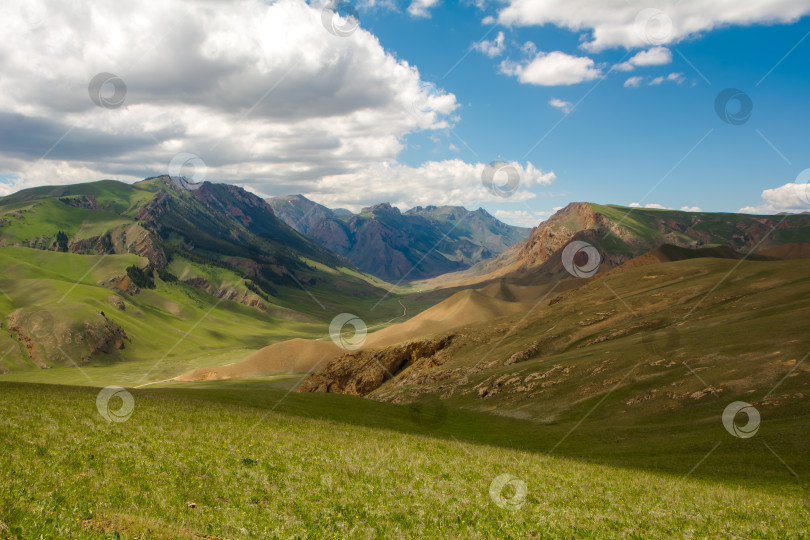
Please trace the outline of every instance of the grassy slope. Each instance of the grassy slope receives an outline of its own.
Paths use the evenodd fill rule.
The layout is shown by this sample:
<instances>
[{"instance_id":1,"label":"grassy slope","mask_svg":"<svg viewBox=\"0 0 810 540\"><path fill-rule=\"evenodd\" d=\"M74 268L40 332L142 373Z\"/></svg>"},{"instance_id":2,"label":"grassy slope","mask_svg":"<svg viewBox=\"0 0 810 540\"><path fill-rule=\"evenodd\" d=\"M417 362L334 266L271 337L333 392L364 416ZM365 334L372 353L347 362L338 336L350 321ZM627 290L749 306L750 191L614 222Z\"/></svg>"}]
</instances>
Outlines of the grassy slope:
<instances>
[{"instance_id":1,"label":"grassy slope","mask_svg":"<svg viewBox=\"0 0 810 540\"><path fill-rule=\"evenodd\" d=\"M113 308L108 297L123 294L97 284L101 280L124 275L128 264L146 265L146 261L133 255L110 255L106 257L57 253L0 246L0 306L4 327L0 335L0 371L13 370L12 379L80 383L112 381L130 385L165 355L154 375L166 378L195 367L234 361L276 340L295 337L324 337L330 320L339 313L350 310L373 324L384 322L403 313L400 305L392 296L376 306L388 284L351 271L333 269L311 258L293 260L298 278L265 290L269 315L229 301L221 301L183 284L158 282L157 291L144 290L134 296L123 295L127 308L123 313ZM88 238L133 222L137 211L166 183L165 179L155 178L131 185L109 180L79 185L33 188L0 199L0 243L50 246L58 230L64 230L72 240ZM55 319L58 330L77 332L85 322L97 325L102 322L101 311L126 331L132 341L123 351L92 358L96 373L87 377L72 369L38 370L28 358L16 335L8 331L7 315L21 308L23 316L43 309ZM192 260L177 253L168 269L183 278L198 276L239 291L246 291L245 279L234 269ZM230 226L252 243L256 238L221 215L207 214L207 210L188 193L175 194L199 219L210 218L217 222L209 227L196 227L184 222L182 212L174 218L190 231ZM276 243L307 243L295 234L271 223L256 222L253 227ZM79 363L88 351L62 344L62 350L53 350L45 361L49 365ZM94 197L99 207L95 210L72 207L57 199L82 195ZM321 257L323 251L311 242L309 257ZM224 203L234 196L226 186L214 186L224 193ZM215 246L220 240L230 248L234 238L218 239L210 245ZM84 274L98 262L91 274ZM121 365L122 358L133 364Z\"/></svg>"},{"instance_id":2,"label":"grassy slope","mask_svg":"<svg viewBox=\"0 0 810 540\"><path fill-rule=\"evenodd\" d=\"M321 322L304 322L263 314L257 310L231 301L220 301L185 284L159 282L156 290L142 290L137 296L118 293L127 308L120 312L110 304L109 297L117 294L97 282L124 273L125 267L140 260L136 255L95 256L68 254L22 248L1 248L0 253L0 286L6 295L0 295L0 306L5 315L20 307L26 310L43 309L52 314L58 326L59 322L98 317L100 311L124 328L132 342L127 344L124 353L128 362L111 363L104 355L94 357L92 363L81 371L71 367L22 371L0 376L5 379L47 381L77 384L107 383L134 384L157 363L148 380L156 380L175 375L193 367L237 360L273 341L290 337L312 337L326 333ZM8 352L0 366L23 368L26 364L20 345L4 326L0 339L3 354Z\"/></svg>"},{"instance_id":3,"label":"grassy slope","mask_svg":"<svg viewBox=\"0 0 810 540\"><path fill-rule=\"evenodd\" d=\"M283 383L249 383L205 391L159 390L133 391L136 411L126 423L108 424L95 410L96 389L0 384L0 479L0 529L21 536L105 538L119 532L126 538L178 538L204 534L232 538L303 537L438 537L681 536L791 537L804 535L810 522L807 502L798 486L778 476L751 480L745 471L768 458L764 451L725 453L722 445L687 478L683 475L696 464L690 456L670 459L672 474L639 471L619 466L593 464L511 448L472 444L464 439L486 436L508 441L511 434L523 435L517 421L449 414L441 429L425 427L403 407L344 396L292 394L286 397ZM526 483L525 505L514 511L496 506L487 494L493 478L503 473L514 474ZM733 470L722 482L705 480L704 473L724 464ZM735 440L728 447L752 442Z\"/></svg>"},{"instance_id":4,"label":"grassy slope","mask_svg":"<svg viewBox=\"0 0 810 540\"><path fill-rule=\"evenodd\" d=\"M763 243L763 246L810 241L810 215L771 216L760 216L745 214L699 212L695 213L672 210L624 207L615 205L599 205L591 203L591 207L597 212L602 214L629 230L637 237L654 244L660 245L665 239L658 230L657 222L663 219L692 227L696 231L707 234L715 241L710 245L730 245L738 249L742 249L742 243L737 237L742 231L737 227L742 224L749 228L764 220L770 220L775 224L784 218L784 224L791 227L780 227L773 231ZM693 240L690 236L676 231L673 235L685 242ZM696 224L692 223L692 216L700 218ZM768 232L769 226L762 233Z\"/></svg>"},{"instance_id":5,"label":"grassy slope","mask_svg":"<svg viewBox=\"0 0 810 540\"><path fill-rule=\"evenodd\" d=\"M622 458L643 461L647 466L664 467L673 452L695 456L725 435L719 420L724 407L736 399L754 404L762 415L761 435L792 465L806 467L803 456L810 448L810 433L800 427L810 421L810 405L807 399L810 367L804 359L810 350L805 321L810 314L810 281L806 261L762 262L702 259L647 266L594 278L553 304L544 303L531 313L459 330L449 353L451 361L432 370L436 382L400 385L390 382L374 394L378 399L412 401L414 391L436 397L454 389L446 405L534 420L545 426L562 426L563 434L587 414L590 422L573 432L559 448L571 447L578 456L599 459L604 449L593 441L601 441ZM534 358L504 367L505 359L539 341L541 350ZM500 391L482 399L475 387L504 376ZM775 459L770 470L774 475L781 466ZM649 444L663 451L657 454L649 452ZM485 370L470 370L491 363ZM527 390L527 382L535 381L534 387ZM714 394L705 390L711 384Z\"/></svg>"},{"instance_id":6,"label":"grassy slope","mask_svg":"<svg viewBox=\"0 0 810 540\"><path fill-rule=\"evenodd\" d=\"M42 237L55 237L57 231L62 230L69 236L83 239L99 235L114 228L131 224L131 220L122 217L115 213L104 210L92 210L72 207L52 198L39 201L19 203L1 207L0 218L6 218L11 222L0 229L0 241L7 246Z\"/></svg>"},{"instance_id":7,"label":"grassy slope","mask_svg":"<svg viewBox=\"0 0 810 540\"><path fill-rule=\"evenodd\" d=\"M4 319L17 309L29 314L43 309L54 318L57 331L88 321L101 320L100 312L122 327L131 339L123 351L93 356L89 365L76 369L71 362L80 363L81 351L66 344L60 351L51 346L53 364L64 366L45 370L37 369L29 360L15 334L9 331L5 321L0 332L0 369L12 372L0 375L0 380L7 380L70 384L107 384L132 385L169 378L194 368L225 364L241 360L254 351L274 342L298 337L325 338L331 318L344 311L352 311L373 326L402 315L402 308L396 295L391 295L377 306L380 295L368 295L368 288L356 289L350 307L345 303L359 278L351 274L349 282L342 271L334 279L342 285L342 290L334 294L325 286L285 289L283 301L277 305L267 302L269 313L231 301L218 299L183 283L166 283L156 279L157 288L130 295L100 285L100 281L125 274L125 268L132 264L144 265L147 261L134 255L81 255L3 246L0 250L0 313ZM194 263L178 257L169 268L182 277L184 273L205 277L217 284L232 284L241 291L244 287L243 279L226 269ZM410 316L431 305L433 299L427 297L408 303ZM114 308L109 300L111 296L120 297L127 308L123 311Z\"/></svg>"}]
</instances>

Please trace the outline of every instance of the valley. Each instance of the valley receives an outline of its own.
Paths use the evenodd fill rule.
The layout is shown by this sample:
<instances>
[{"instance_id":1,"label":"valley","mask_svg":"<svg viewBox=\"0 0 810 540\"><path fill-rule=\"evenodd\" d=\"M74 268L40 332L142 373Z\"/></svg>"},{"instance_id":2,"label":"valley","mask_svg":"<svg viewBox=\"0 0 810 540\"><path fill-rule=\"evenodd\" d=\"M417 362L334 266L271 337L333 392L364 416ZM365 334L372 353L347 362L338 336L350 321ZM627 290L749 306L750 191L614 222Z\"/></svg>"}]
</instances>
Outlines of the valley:
<instances>
[{"instance_id":1,"label":"valley","mask_svg":"<svg viewBox=\"0 0 810 540\"><path fill-rule=\"evenodd\" d=\"M0 25L0 531L0 540L531 539L807 539L810 535L810 272L810 70L810 2L798 0L658 0L517 0L446 2L439 0L160 0L4 0Z\"/></svg>"},{"instance_id":2,"label":"valley","mask_svg":"<svg viewBox=\"0 0 810 540\"><path fill-rule=\"evenodd\" d=\"M808 523L805 452L810 341L803 332L810 309L810 274L803 253L810 230L809 216L751 216L643 210L575 202L517 240L506 227L499 253L435 277L389 282L315 243L275 216L277 210L247 193L206 183L195 189L181 188L167 177L127 186L106 182L37 190L0 199L0 249L2 322L0 376L6 422L5 472L13 461L27 463L21 476L5 476L1 521L23 532L90 538L120 531L133 537L305 535L327 521L354 535L436 534L522 536L542 529L552 535L610 535L619 530L640 534L769 535L759 515L731 512L736 500L754 501L761 515L781 515L788 537ZM134 406L122 423L107 424L94 410L99 387L124 387ZM721 420L732 401L755 408L761 423L755 439L736 437ZM146 456L185 465L161 473L157 498L145 499L142 487L120 492L111 486L136 474L154 484ZM504 482L520 487L499 505L471 504L461 496L485 497L505 468L511 474ZM45 428L25 424L24 401L48 394ZM447 234L440 220L417 231L389 224L405 238ZM307 206L315 228L350 216ZM59 454L59 468L79 479L67 481L43 471L44 462ZM456 501L452 522L425 510L441 501ZM47 490L49 503L29 515L25 500L41 500ZM281 502L280 492L319 492L318 502L300 494ZM127 459L120 439L138 442L136 455ZM640 520L628 509L657 500ZM76 500L76 509L64 515L60 500ZM54 209L64 213L59 224L48 221ZM384 222L376 209L360 218ZM402 249L402 239L391 238L387 249ZM575 509L563 503L573 496L581 502ZM441 212L431 208L395 216Z\"/></svg>"}]
</instances>

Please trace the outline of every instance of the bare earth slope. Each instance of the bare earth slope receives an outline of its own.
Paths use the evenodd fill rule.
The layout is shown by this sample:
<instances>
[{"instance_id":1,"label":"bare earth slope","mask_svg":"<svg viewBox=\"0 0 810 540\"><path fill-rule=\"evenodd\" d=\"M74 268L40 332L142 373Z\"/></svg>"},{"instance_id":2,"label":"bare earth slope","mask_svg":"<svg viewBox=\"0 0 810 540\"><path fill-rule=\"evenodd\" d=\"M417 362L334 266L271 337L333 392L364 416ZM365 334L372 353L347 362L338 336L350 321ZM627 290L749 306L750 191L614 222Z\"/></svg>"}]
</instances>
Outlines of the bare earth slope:
<instances>
[{"instance_id":1,"label":"bare earth slope","mask_svg":"<svg viewBox=\"0 0 810 540\"><path fill-rule=\"evenodd\" d=\"M457 328L431 337L432 343L445 342L442 347L401 363L391 375L380 377L372 359L385 364L401 355L400 346L366 350L338 360L300 385L300 391L333 391L361 394L373 399L401 403L427 402L549 422L580 418L599 402L599 417L620 417L636 424L693 414L715 420L727 404L738 399L752 404L770 419L808 413L806 397L810 391L810 340L804 328L810 312L810 269L805 261L755 261L705 257L632 267L581 281L579 287L543 302L529 312ZM353 380L345 371L347 365L357 365ZM328 376L338 372L343 379L331 385Z\"/></svg>"},{"instance_id":2,"label":"bare earth slope","mask_svg":"<svg viewBox=\"0 0 810 540\"><path fill-rule=\"evenodd\" d=\"M383 347L387 347L413 340L425 340L436 334L449 331L457 327L489 321L527 311L553 288L549 286L535 287L524 287L495 284L481 290L463 290L408 320L368 334L360 351ZM175 380L184 381L238 378L278 373L304 373L314 371L345 355L346 351L337 346L327 337L321 340L293 339L270 345L254 353L244 360L230 365L195 370L182 375Z\"/></svg>"}]
</instances>

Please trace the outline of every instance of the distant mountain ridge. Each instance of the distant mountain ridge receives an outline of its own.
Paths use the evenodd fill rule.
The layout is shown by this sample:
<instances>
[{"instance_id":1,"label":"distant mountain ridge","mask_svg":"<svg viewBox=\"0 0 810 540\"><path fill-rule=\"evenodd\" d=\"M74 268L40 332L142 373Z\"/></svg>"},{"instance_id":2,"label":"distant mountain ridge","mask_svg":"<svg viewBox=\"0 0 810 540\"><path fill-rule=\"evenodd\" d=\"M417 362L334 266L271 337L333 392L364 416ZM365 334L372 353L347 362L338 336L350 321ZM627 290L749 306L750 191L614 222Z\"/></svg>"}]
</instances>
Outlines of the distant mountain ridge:
<instances>
[{"instance_id":1,"label":"distant mountain ridge","mask_svg":"<svg viewBox=\"0 0 810 540\"><path fill-rule=\"evenodd\" d=\"M608 271L650 251L665 245L693 249L725 247L745 255L750 253L749 258L795 259L810 257L810 214L764 215L700 212L624 207L616 205L602 205L584 202L575 202L569 204L533 229L527 240L512 247L493 259L481 262L466 270L424 281L422 285L428 287L450 287L463 286L509 276L523 275L536 277L565 272L561 263L561 252L573 239L587 242L598 250L602 258L599 271Z\"/></svg>"},{"instance_id":2,"label":"distant mountain ridge","mask_svg":"<svg viewBox=\"0 0 810 540\"><path fill-rule=\"evenodd\" d=\"M250 336L239 337L234 328L264 328L257 332L258 343L267 344L261 332L330 318L348 307L374 302L386 293L336 255L280 221L266 201L234 185L177 181L167 176L152 177L132 184L112 180L62 186L34 187L0 198L0 324L12 333L0 335L2 351L13 350L0 365L0 371L70 364L69 353L78 363L90 362L94 355L106 361L153 355L145 352L149 342L170 344L188 315L206 305L220 320L230 320L230 332L219 334L218 343L237 344Z\"/></svg>"},{"instance_id":3,"label":"distant mountain ridge","mask_svg":"<svg viewBox=\"0 0 810 540\"><path fill-rule=\"evenodd\" d=\"M291 227L328 249L344 257L363 271L390 280L421 279L464 269L497 255L528 237L529 229L506 225L482 209L472 211L456 206L419 206L403 212L386 202L363 208L359 214L352 214L345 210L332 210L299 195L266 199L277 216Z\"/></svg>"}]
</instances>

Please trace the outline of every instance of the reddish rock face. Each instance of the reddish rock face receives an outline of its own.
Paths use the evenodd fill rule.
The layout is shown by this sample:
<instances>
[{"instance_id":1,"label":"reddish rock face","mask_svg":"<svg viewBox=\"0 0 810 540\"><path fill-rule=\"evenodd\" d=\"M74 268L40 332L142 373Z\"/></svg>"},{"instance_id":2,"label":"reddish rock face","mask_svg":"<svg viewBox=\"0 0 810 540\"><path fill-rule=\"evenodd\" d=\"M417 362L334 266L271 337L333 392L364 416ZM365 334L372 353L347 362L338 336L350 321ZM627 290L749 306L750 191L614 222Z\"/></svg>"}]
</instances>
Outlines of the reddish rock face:
<instances>
[{"instance_id":1,"label":"reddish rock face","mask_svg":"<svg viewBox=\"0 0 810 540\"><path fill-rule=\"evenodd\" d=\"M88 362L92 356L112 353L125 348L127 342L132 342L122 327L102 314L76 324L67 324L59 317L41 316L42 311L24 311L18 310L8 316L8 329L15 334L22 344L30 360L42 370L59 365L72 365L73 358L83 364ZM66 358L64 354L70 354L70 358Z\"/></svg>"},{"instance_id":2,"label":"reddish rock face","mask_svg":"<svg viewBox=\"0 0 810 540\"><path fill-rule=\"evenodd\" d=\"M410 366L428 366L436 364L431 360L443 349L451 343L452 335L437 339L412 341L404 344L378 349L345 354L330 363L322 370L309 376L298 388L298 392L330 392L365 396L378 388L386 381L397 376Z\"/></svg>"}]
</instances>

